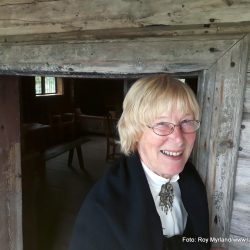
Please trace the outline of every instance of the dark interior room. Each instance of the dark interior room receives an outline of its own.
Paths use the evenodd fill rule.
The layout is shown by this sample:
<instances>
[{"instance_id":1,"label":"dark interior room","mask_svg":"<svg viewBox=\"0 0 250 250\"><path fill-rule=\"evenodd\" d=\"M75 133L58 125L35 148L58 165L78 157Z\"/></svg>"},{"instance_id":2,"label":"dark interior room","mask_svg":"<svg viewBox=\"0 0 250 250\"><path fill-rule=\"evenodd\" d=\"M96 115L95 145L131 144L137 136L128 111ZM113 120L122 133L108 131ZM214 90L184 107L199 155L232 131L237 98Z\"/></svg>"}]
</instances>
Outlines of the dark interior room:
<instances>
[{"instance_id":1,"label":"dark interior room","mask_svg":"<svg viewBox=\"0 0 250 250\"><path fill-rule=\"evenodd\" d=\"M81 78L33 76L22 76L21 81L21 117L22 125L21 130L23 190L23 214L24 250L67 250L71 233L77 213L84 198L90 188L102 175L119 155L119 146L117 142L116 124L122 111L122 105L123 99L128 89L136 79L132 78L128 79ZM186 82L196 91L198 78L186 77Z\"/></svg>"}]
</instances>

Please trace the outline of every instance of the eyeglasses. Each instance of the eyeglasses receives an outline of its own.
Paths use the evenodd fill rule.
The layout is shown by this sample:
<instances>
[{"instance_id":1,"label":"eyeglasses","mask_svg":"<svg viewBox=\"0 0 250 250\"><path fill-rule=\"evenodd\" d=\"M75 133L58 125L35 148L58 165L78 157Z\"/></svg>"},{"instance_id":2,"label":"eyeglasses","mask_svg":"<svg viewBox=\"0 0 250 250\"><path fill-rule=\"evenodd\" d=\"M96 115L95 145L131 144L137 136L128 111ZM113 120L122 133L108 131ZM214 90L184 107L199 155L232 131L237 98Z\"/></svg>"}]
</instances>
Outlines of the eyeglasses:
<instances>
[{"instance_id":1,"label":"eyeglasses","mask_svg":"<svg viewBox=\"0 0 250 250\"><path fill-rule=\"evenodd\" d=\"M176 126L180 126L181 131L184 133L193 133L199 129L200 125L200 121L196 120L184 120L178 124L175 124L167 122L161 122L156 124L152 126L147 126L152 129L154 133L160 136L165 136L169 135L174 132L174 130Z\"/></svg>"}]
</instances>

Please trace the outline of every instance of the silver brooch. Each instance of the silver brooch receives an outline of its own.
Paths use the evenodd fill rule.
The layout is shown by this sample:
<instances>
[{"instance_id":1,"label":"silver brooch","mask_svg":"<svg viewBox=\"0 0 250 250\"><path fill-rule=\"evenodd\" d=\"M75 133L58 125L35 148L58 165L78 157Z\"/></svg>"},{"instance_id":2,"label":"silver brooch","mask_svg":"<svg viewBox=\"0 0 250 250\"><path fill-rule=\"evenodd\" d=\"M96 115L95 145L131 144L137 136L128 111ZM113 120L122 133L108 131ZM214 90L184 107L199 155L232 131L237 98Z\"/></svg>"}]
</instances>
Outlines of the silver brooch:
<instances>
[{"instance_id":1,"label":"silver brooch","mask_svg":"<svg viewBox=\"0 0 250 250\"><path fill-rule=\"evenodd\" d=\"M173 191L173 187L171 183L169 182L165 184L164 183L161 187L161 190L159 194L160 198L159 206L161 207L162 211L163 211L167 214L169 210L172 210L173 204L173 200L174 196Z\"/></svg>"}]
</instances>

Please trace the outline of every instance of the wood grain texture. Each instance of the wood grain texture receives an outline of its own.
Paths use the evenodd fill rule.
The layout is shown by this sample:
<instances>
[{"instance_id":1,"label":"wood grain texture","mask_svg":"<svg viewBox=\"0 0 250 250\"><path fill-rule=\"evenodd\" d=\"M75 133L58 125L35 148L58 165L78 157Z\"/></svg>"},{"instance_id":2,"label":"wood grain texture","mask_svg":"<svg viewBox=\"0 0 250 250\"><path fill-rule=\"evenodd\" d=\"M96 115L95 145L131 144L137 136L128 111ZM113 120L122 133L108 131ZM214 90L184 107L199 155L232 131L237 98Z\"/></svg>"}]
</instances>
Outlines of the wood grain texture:
<instances>
[{"instance_id":1,"label":"wood grain texture","mask_svg":"<svg viewBox=\"0 0 250 250\"><path fill-rule=\"evenodd\" d=\"M107 40L83 41L52 44L30 45L10 45L0 46L0 73L9 74L14 74L18 73L23 74L34 74L39 71L42 74L54 74L77 75L85 73L114 74L169 72L188 72L202 70L208 68L220 58L228 50L239 40L226 37L218 37L196 36L198 37L164 38L149 38L129 40L125 39Z\"/></svg>"},{"instance_id":2,"label":"wood grain texture","mask_svg":"<svg viewBox=\"0 0 250 250\"><path fill-rule=\"evenodd\" d=\"M250 83L248 83L246 87L244 99L244 112L246 113L250 113Z\"/></svg>"},{"instance_id":3,"label":"wood grain texture","mask_svg":"<svg viewBox=\"0 0 250 250\"><path fill-rule=\"evenodd\" d=\"M199 77L198 88L198 99L200 106L202 116L201 121L201 126L200 128L196 147L199 149L196 149L197 153L195 163L204 183L207 183L208 162L210 158L210 151L209 144L211 127L213 102L214 94L213 96L215 86L214 85L215 82L216 64L215 64L207 70L203 71L203 74ZM208 195L209 198L213 195Z\"/></svg>"},{"instance_id":4,"label":"wood grain texture","mask_svg":"<svg viewBox=\"0 0 250 250\"><path fill-rule=\"evenodd\" d=\"M228 250L249 250L249 246L250 242L249 243L249 238L239 236L232 234L230 234L229 238L233 239L231 240L233 241L229 243Z\"/></svg>"},{"instance_id":5,"label":"wood grain texture","mask_svg":"<svg viewBox=\"0 0 250 250\"><path fill-rule=\"evenodd\" d=\"M235 185L234 202L240 202L244 204L248 204L248 210L250 214L250 199L249 195L250 191L250 158L239 158L238 160L236 176ZM241 215L243 220L245 219L242 213ZM249 220L246 222L249 223ZM248 236L250 236L250 231L249 234ZM233 226L232 229L234 229ZM234 208L235 209L238 207Z\"/></svg>"},{"instance_id":6,"label":"wood grain texture","mask_svg":"<svg viewBox=\"0 0 250 250\"><path fill-rule=\"evenodd\" d=\"M239 155L237 165L233 206L231 225L230 229L231 237L235 238L237 239L229 244L229 250L249 249L250 241L250 222L250 199L249 195L250 191L250 145L249 141L250 135L250 118L249 114L250 110L250 74L248 71L247 76L247 82L244 94L244 99L243 118L241 126L240 144L239 151Z\"/></svg>"},{"instance_id":7,"label":"wood grain texture","mask_svg":"<svg viewBox=\"0 0 250 250\"><path fill-rule=\"evenodd\" d=\"M249 37L247 36L226 52L223 57L219 59L216 65L214 89L214 97L211 125L211 131L209 145L209 158L207 176L207 187L210 206L211 227L212 236L219 237L227 237L229 234L232 203L237 160L240 134L240 130L243 107L243 96L246 80L246 67L248 59L248 53ZM225 246L223 243L221 246Z\"/></svg>"},{"instance_id":8,"label":"wood grain texture","mask_svg":"<svg viewBox=\"0 0 250 250\"><path fill-rule=\"evenodd\" d=\"M188 25L154 26L142 27L136 28L124 28L102 29L91 30L69 31L63 32L45 33L10 35L0 35L0 44L14 44L18 43L33 44L48 44L60 42L75 41L97 40L116 39L131 39L147 37L171 37L184 36L184 40L186 36L196 36L209 35L213 40L212 36L217 37L222 36L226 39L234 39L239 38L244 34L250 32L250 22L245 22L243 23L239 23L213 24L205 25L201 24L193 25Z\"/></svg>"},{"instance_id":9,"label":"wood grain texture","mask_svg":"<svg viewBox=\"0 0 250 250\"><path fill-rule=\"evenodd\" d=\"M249 21L249 12L250 2L241 0L237 1L226 0L224 1L211 0L213 1L189 0L184 0L180 3L173 0L168 0L164 1L160 0L138 1L128 0L94 0L90 1L74 0L15 0L8 1L4 0L0 4L0 35L17 35L26 34L49 33L74 31L121 28L136 27L142 27L156 25L191 25L195 24L236 23Z\"/></svg>"},{"instance_id":10,"label":"wood grain texture","mask_svg":"<svg viewBox=\"0 0 250 250\"><path fill-rule=\"evenodd\" d=\"M249 207L250 203L237 201L234 201L232 217L231 224L231 233L240 237L249 237L250 233L250 223L249 225L250 217L250 212ZM249 241L248 244L250 243Z\"/></svg>"},{"instance_id":11,"label":"wood grain texture","mask_svg":"<svg viewBox=\"0 0 250 250\"><path fill-rule=\"evenodd\" d=\"M0 220L2 227L0 231L0 248L8 250L22 250L22 202L21 179L21 167L20 144L20 128L19 85L17 77L7 77L1 76L0 79L0 143L0 166L1 170L0 181Z\"/></svg>"}]
</instances>

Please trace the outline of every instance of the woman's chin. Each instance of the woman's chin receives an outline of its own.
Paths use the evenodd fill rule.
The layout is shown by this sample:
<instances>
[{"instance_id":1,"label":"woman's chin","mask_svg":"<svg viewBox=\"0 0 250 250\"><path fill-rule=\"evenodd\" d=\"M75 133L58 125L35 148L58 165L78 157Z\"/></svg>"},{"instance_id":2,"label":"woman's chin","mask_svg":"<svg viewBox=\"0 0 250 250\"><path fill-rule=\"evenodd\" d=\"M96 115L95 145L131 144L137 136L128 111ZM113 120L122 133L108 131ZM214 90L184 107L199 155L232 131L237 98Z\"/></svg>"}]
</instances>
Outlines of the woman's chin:
<instances>
[{"instance_id":1,"label":"woman's chin","mask_svg":"<svg viewBox=\"0 0 250 250\"><path fill-rule=\"evenodd\" d=\"M166 165L164 165L163 166L161 169L162 169L161 173L159 173L159 175L164 177L165 178L169 177L168 178L180 173L181 172L182 172L184 167L183 164L168 164L167 166L169 167L166 167Z\"/></svg>"}]
</instances>

